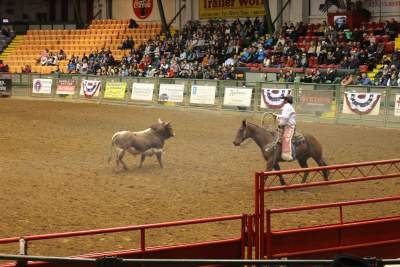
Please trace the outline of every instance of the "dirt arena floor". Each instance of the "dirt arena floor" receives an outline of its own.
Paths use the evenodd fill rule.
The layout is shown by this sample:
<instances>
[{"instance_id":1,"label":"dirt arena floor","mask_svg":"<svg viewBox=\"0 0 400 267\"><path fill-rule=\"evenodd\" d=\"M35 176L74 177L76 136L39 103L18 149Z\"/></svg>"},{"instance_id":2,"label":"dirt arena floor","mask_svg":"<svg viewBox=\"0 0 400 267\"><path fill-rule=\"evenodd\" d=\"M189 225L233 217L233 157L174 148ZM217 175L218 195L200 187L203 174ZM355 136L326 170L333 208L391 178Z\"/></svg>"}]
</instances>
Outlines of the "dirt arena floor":
<instances>
[{"instance_id":1,"label":"dirt arena floor","mask_svg":"<svg viewBox=\"0 0 400 267\"><path fill-rule=\"evenodd\" d=\"M232 142L242 119L246 118L256 123L260 122L260 114L197 110L193 111L185 110L111 105L87 103L71 103L9 99L0 99L1 122L0 127L0 238L38 234L153 223L247 213L253 213L253 178L255 171L264 170L265 163L256 144L250 141L240 147L234 147ZM300 122L297 128L301 131L314 134L324 146L325 159L331 164L399 158L400 150L400 130L321 124L309 124ZM142 169L138 169L139 157L126 155L125 160L129 165L129 170L116 172L114 164L108 164L111 136L118 130L143 130L160 118L172 123L177 136L166 142L164 158L165 169L160 169L155 158L147 158ZM390 180L338 185L283 192L275 192L268 196L266 204L270 207L282 207L372 197L399 195L400 180ZM84 254L96 251L109 251L138 247L139 237L137 232L124 233L41 241L30 243L29 254L59 256ZM146 235L147 245L157 245L210 240L234 236L240 233L239 223L214 223L206 225L149 230ZM272 222L275 229L321 223L337 220L338 210L299 214L277 218ZM345 217L362 218L399 213L398 203L384 207L365 205L345 213ZM18 244L1 246L1 253L18 253ZM284 169L297 167L296 163L286 163L281 165ZM311 159L310 165L315 166Z\"/></svg>"}]
</instances>

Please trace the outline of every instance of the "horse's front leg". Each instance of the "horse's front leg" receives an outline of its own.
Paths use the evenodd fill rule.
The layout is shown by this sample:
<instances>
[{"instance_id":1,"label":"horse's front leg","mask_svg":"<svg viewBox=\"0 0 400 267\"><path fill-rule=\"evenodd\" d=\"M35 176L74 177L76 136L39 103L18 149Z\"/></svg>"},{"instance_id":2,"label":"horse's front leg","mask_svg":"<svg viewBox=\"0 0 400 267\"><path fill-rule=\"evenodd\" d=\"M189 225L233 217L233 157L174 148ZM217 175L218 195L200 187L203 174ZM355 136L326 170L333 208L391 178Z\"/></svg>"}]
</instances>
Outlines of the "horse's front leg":
<instances>
[{"instance_id":1,"label":"horse's front leg","mask_svg":"<svg viewBox=\"0 0 400 267\"><path fill-rule=\"evenodd\" d=\"M280 180L281 185L286 185L286 183L282 175L280 173L278 176ZM278 162L277 161L273 167L275 170L279 171L281 170L280 166Z\"/></svg>"},{"instance_id":2,"label":"horse's front leg","mask_svg":"<svg viewBox=\"0 0 400 267\"><path fill-rule=\"evenodd\" d=\"M267 162L265 172L267 172L272 171L275 164L274 161L270 160L267 160ZM268 177L266 176L264 176L264 185L266 182Z\"/></svg>"}]
</instances>

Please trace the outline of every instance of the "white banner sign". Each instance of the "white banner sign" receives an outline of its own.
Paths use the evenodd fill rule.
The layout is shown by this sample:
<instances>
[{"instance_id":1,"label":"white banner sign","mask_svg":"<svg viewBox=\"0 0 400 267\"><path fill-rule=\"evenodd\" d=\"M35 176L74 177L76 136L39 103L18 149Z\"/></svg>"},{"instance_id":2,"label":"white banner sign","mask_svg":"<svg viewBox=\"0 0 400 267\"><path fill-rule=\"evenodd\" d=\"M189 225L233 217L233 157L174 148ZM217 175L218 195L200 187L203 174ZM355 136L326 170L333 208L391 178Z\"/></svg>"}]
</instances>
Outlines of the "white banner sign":
<instances>
[{"instance_id":1,"label":"white banner sign","mask_svg":"<svg viewBox=\"0 0 400 267\"><path fill-rule=\"evenodd\" d=\"M160 84L159 97L159 101L168 102L183 102L184 85L182 84Z\"/></svg>"},{"instance_id":2,"label":"white banner sign","mask_svg":"<svg viewBox=\"0 0 400 267\"><path fill-rule=\"evenodd\" d=\"M134 100L152 101L153 97L154 84L150 83L133 83L132 86L132 92L131 99Z\"/></svg>"},{"instance_id":3,"label":"white banner sign","mask_svg":"<svg viewBox=\"0 0 400 267\"><path fill-rule=\"evenodd\" d=\"M82 80L81 85L80 95L84 95L89 98L93 97L93 96L97 97L99 94L101 87L101 81L91 80Z\"/></svg>"},{"instance_id":4,"label":"white banner sign","mask_svg":"<svg viewBox=\"0 0 400 267\"><path fill-rule=\"evenodd\" d=\"M192 85L191 90L190 103L197 104L211 104L211 105L215 103L215 100L216 86L193 85Z\"/></svg>"},{"instance_id":5,"label":"white banner sign","mask_svg":"<svg viewBox=\"0 0 400 267\"><path fill-rule=\"evenodd\" d=\"M225 88L225 92L223 105L232 106L249 107L251 104L252 90L254 89L250 88Z\"/></svg>"},{"instance_id":6,"label":"white banner sign","mask_svg":"<svg viewBox=\"0 0 400 267\"><path fill-rule=\"evenodd\" d=\"M396 116L400 116L400 95L396 95L395 102L395 106L394 115Z\"/></svg>"},{"instance_id":7,"label":"white banner sign","mask_svg":"<svg viewBox=\"0 0 400 267\"><path fill-rule=\"evenodd\" d=\"M42 94L51 94L52 83L52 79L34 79L33 82L33 93Z\"/></svg>"},{"instance_id":8,"label":"white banner sign","mask_svg":"<svg viewBox=\"0 0 400 267\"><path fill-rule=\"evenodd\" d=\"M344 95L343 113L349 114L368 115L379 115L380 105L381 94L377 93L355 93L345 92Z\"/></svg>"},{"instance_id":9,"label":"white banner sign","mask_svg":"<svg viewBox=\"0 0 400 267\"><path fill-rule=\"evenodd\" d=\"M281 98L288 95L292 93L290 89L278 89L262 88L261 93L261 102L260 107L263 108L275 109L279 109L283 106L284 102L285 101Z\"/></svg>"}]
</instances>

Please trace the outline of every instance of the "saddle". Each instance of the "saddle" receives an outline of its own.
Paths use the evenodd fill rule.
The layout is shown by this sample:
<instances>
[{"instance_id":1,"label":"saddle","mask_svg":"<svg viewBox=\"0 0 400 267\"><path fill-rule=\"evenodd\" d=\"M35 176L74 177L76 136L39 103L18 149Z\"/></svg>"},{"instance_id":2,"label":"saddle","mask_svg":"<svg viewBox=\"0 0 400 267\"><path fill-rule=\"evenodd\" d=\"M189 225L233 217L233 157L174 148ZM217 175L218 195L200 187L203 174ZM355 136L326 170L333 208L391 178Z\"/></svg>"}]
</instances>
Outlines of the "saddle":
<instances>
[{"instance_id":1,"label":"saddle","mask_svg":"<svg viewBox=\"0 0 400 267\"><path fill-rule=\"evenodd\" d=\"M300 132L296 130L295 131L292 138L292 143L295 147L305 142L305 138L303 134ZM274 134L274 139L276 143L281 143L280 136L280 129L277 129Z\"/></svg>"},{"instance_id":2,"label":"saddle","mask_svg":"<svg viewBox=\"0 0 400 267\"><path fill-rule=\"evenodd\" d=\"M295 131L295 132L292 138L292 145L293 143L296 147L297 146L305 142L305 138L303 134L301 132Z\"/></svg>"},{"instance_id":3,"label":"saddle","mask_svg":"<svg viewBox=\"0 0 400 267\"><path fill-rule=\"evenodd\" d=\"M292 154L292 161L295 160L296 160L296 147L305 142L305 138L303 134L301 132L295 131L292 138L292 150L291 148ZM274 139L274 141L265 149L268 150L272 148L275 148L276 146L281 144L281 137L280 130L282 130L278 128L275 132L273 137Z\"/></svg>"}]
</instances>

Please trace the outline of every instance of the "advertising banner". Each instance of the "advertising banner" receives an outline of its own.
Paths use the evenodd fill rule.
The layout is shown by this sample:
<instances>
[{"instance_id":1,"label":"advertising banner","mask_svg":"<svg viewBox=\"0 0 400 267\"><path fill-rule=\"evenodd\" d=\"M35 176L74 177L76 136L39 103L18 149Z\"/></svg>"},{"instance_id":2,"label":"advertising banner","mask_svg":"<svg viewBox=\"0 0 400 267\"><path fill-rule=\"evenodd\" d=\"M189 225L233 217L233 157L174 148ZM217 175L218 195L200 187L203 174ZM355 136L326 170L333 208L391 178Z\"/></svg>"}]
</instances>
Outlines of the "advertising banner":
<instances>
[{"instance_id":1,"label":"advertising banner","mask_svg":"<svg viewBox=\"0 0 400 267\"><path fill-rule=\"evenodd\" d=\"M72 79L58 79L57 82L56 94L69 95L74 95L75 93L76 85L76 81Z\"/></svg>"},{"instance_id":2,"label":"advertising banner","mask_svg":"<svg viewBox=\"0 0 400 267\"><path fill-rule=\"evenodd\" d=\"M159 101L164 102L183 102L184 85L182 84L160 84L159 97Z\"/></svg>"},{"instance_id":3,"label":"advertising banner","mask_svg":"<svg viewBox=\"0 0 400 267\"><path fill-rule=\"evenodd\" d=\"M312 114L318 113L320 114L332 111L333 91L311 90L300 90L299 97L299 102L297 106L298 112L306 114L307 113L314 113Z\"/></svg>"},{"instance_id":4,"label":"advertising banner","mask_svg":"<svg viewBox=\"0 0 400 267\"><path fill-rule=\"evenodd\" d=\"M81 85L80 95L84 95L88 98L90 98L94 96L96 97L98 96L101 89L101 81L91 80L82 80Z\"/></svg>"},{"instance_id":5,"label":"advertising banner","mask_svg":"<svg viewBox=\"0 0 400 267\"><path fill-rule=\"evenodd\" d=\"M192 85L191 90L190 103L197 104L209 104L213 105L215 102L216 86L195 85Z\"/></svg>"},{"instance_id":6,"label":"advertising banner","mask_svg":"<svg viewBox=\"0 0 400 267\"><path fill-rule=\"evenodd\" d=\"M140 19L145 19L149 17L151 15L153 8L153 0L132 0L132 6L135 16Z\"/></svg>"},{"instance_id":7,"label":"advertising banner","mask_svg":"<svg viewBox=\"0 0 400 267\"><path fill-rule=\"evenodd\" d=\"M379 115L380 106L381 94L377 93L355 93L345 92L344 95L343 113L349 114L368 115Z\"/></svg>"},{"instance_id":8,"label":"advertising banner","mask_svg":"<svg viewBox=\"0 0 400 267\"><path fill-rule=\"evenodd\" d=\"M34 79L33 82L33 89L32 93L41 94L51 94L52 83L52 79Z\"/></svg>"},{"instance_id":9,"label":"advertising banner","mask_svg":"<svg viewBox=\"0 0 400 267\"><path fill-rule=\"evenodd\" d=\"M152 101L153 98L154 84L150 83L133 83L132 86L132 90L131 99L134 100Z\"/></svg>"},{"instance_id":10,"label":"advertising banner","mask_svg":"<svg viewBox=\"0 0 400 267\"><path fill-rule=\"evenodd\" d=\"M104 98L120 99L124 99L125 97L125 95L127 84L126 82L107 82L106 85L104 96Z\"/></svg>"},{"instance_id":11,"label":"advertising banner","mask_svg":"<svg viewBox=\"0 0 400 267\"><path fill-rule=\"evenodd\" d=\"M7 78L0 78L0 96L11 96L12 80Z\"/></svg>"},{"instance_id":12,"label":"advertising banner","mask_svg":"<svg viewBox=\"0 0 400 267\"><path fill-rule=\"evenodd\" d=\"M278 109L282 108L284 102L285 101L281 98L288 95L292 93L290 89L282 89L262 88L261 93L261 101L260 106L261 108Z\"/></svg>"},{"instance_id":13,"label":"advertising banner","mask_svg":"<svg viewBox=\"0 0 400 267\"><path fill-rule=\"evenodd\" d=\"M200 19L220 19L227 18L250 17L263 17L265 12L264 11L263 0L217 0L219 1L213 0L214 1L206 0L199 0L199 13Z\"/></svg>"},{"instance_id":14,"label":"advertising banner","mask_svg":"<svg viewBox=\"0 0 400 267\"><path fill-rule=\"evenodd\" d=\"M251 104L252 92L253 88L225 88L225 92L223 105L230 106L249 107Z\"/></svg>"}]
</instances>

